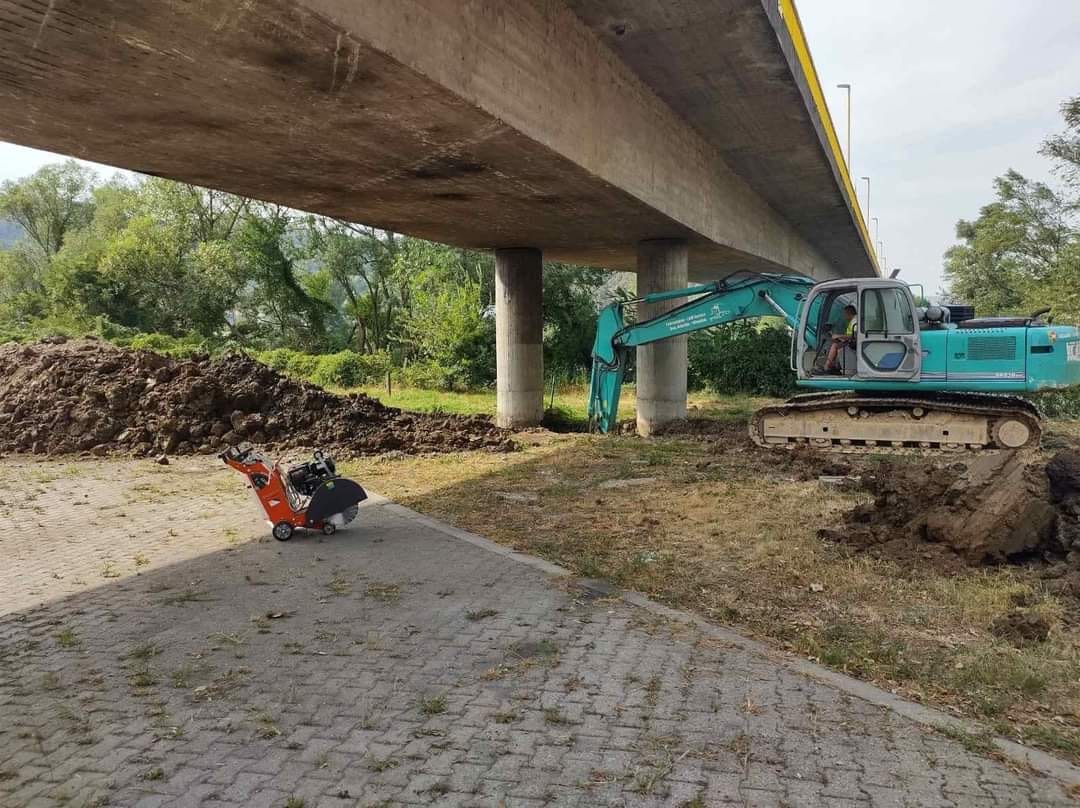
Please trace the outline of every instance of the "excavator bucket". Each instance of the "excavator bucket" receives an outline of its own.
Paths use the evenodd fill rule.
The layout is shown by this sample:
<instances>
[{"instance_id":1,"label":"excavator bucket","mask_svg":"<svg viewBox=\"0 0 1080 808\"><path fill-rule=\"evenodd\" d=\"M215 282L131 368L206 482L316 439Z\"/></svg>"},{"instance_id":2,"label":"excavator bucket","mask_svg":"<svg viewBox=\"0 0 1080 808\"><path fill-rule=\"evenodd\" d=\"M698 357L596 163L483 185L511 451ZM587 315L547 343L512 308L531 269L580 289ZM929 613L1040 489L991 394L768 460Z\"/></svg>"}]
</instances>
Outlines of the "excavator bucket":
<instances>
[{"instance_id":1,"label":"excavator bucket","mask_svg":"<svg viewBox=\"0 0 1080 808\"><path fill-rule=\"evenodd\" d=\"M621 388L626 369L624 357L614 349L614 338L623 328L624 324L621 304L611 304L602 310L598 319L596 337L594 342L588 413L590 431L608 433L616 422Z\"/></svg>"}]
</instances>

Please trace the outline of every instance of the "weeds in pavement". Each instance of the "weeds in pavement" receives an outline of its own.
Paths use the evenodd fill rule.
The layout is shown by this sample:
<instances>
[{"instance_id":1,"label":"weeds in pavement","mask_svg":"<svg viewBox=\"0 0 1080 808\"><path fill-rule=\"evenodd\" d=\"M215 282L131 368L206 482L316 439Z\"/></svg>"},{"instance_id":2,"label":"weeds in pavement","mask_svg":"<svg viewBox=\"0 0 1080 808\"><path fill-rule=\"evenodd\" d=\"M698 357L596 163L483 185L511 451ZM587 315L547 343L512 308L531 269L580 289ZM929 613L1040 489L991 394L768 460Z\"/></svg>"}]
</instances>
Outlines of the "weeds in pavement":
<instances>
[{"instance_id":1,"label":"weeds in pavement","mask_svg":"<svg viewBox=\"0 0 1080 808\"><path fill-rule=\"evenodd\" d=\"M448 705L446 696L442 694L434 696L426 697L421 697L419 704L420 711L423 715L430 716L439 715L446 712Z\"/></svg>"},{"instance_id":2,"label":"weeds in pavement","mask_svg":"<svg viewBox=\"0 0 1080 808\"><path fill-rule=\"evenodd\" d=\"M372 583L367 588L365 594L369 597L384 603L395 603L399 600L401 592L401 588L398 584L390 583Z\"/></svg>"},{"instance_id":3,"label":"weeds in pavement","mask_svg":"<svg viewBox=\"0 0 1080 808\"><path fill-rule=\"evenodd\" d=\"M160 648L155 644L151 642L147 642L132 647L127 654L127 658L135 660L144 661L148 660L160 653Z\"/></svg>"},{"instance_id":4,"label":"weeds in pavement","mask_svg":"<svg viewBox=\"0 0 1080 808\"><path fill-rule=\"evenodd\" d=\"M401 762L391 756L384 758L373 758L368 762L367 766L371 771L378 772L382 772L399 766Z\"/></svg>"},{"instance_id":5,"label":"weeds in pavement","mask_svg":"<svg viewBox=\"0 0 1080 808\"><path fill-rule=\"evenodd\" d=\"M77 635L74 629L67 627L58 632L56 636L56 641L61 648L70 649L77 647L79 643Z\"/></svg>"},{"instance_id":6,"label":"weeds in pavement","mask_svg":"<svg viewBox=\"0 0 1080 808\"><path fill-rule=\"evenodd\" d=\"M546 724L563 725L570 723L568 719L563 715L559 708L555 707L548 707L543 710L544 719Z\"/></svg>"}]
</instances>

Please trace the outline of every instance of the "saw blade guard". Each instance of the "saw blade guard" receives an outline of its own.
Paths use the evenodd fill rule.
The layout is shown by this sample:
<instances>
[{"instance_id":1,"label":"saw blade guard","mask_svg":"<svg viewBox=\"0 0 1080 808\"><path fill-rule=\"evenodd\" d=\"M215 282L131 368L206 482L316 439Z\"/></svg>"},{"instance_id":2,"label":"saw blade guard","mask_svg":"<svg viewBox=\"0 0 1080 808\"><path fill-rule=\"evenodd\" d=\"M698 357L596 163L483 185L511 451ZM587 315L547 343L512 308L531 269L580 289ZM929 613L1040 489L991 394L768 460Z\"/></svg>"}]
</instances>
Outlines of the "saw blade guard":
<instances>
[{"instance_id":1,"label":"saw blade guard","mask_svg":"<svg viewBox=\"0 0 1080 808\"><path fill-rule=\"evenodd\" d=\"M322 483L312 496L307 508L306 521L310 527L339 516L344 520L347 510L354 509L354 515L356 506L367 498L367 494L361 486L350 480L343 478L332 478Z\"/></svg>"}]
</instances>

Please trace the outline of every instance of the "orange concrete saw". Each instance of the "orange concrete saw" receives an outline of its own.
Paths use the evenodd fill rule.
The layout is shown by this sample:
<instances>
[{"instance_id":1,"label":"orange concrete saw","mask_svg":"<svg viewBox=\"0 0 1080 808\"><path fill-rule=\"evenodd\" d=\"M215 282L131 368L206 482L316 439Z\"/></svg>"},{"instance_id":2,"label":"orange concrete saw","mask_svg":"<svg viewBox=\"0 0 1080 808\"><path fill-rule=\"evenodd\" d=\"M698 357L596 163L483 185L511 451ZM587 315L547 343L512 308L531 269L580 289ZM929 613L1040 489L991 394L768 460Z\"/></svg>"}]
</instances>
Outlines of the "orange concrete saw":
<instances>
[{"instance_id":1,"label":"orange concrete saw","mask_svg":"<svg viewBox=\"0 0 1080 808\"><path fill-rule=\"evenodd\" d=\"M368 497L361 485L337 475L335 462L321 451L315 450L312 461L289 467L283 471L280 462L272 463L249 446L230 446L220 457L227 465L246 476L267 516L274 538L280 541L288 541L298 527L315 530L331 535L357 517L359 503Z\"/></svg>"}]
</instances>

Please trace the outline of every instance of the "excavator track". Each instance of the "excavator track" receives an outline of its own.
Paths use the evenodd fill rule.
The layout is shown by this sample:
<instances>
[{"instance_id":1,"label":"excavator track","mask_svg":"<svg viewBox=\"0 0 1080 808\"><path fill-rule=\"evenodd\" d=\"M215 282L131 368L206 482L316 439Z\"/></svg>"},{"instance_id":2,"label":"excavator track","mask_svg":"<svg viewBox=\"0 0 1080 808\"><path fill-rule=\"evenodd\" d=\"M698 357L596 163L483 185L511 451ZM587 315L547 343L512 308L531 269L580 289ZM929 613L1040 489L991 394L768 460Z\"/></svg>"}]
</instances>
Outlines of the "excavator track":
<instances>
[{"instance_id":1,"label":"excavator track","mask_svg":"<svg viewBox=\"0 0 1080 808\"><path fill-rule=\"evenodd\" d=\"M1041 438L1041 414L1031 402L1016 396L972 393L933 393L916 396L846 392L811 393L794 397L783 404L765 407L756 412L750 422L750 436L757 445L768 448L791 448L803 446L850 453L910 453L929 450L956 452L971 452L1021 449L1037 446Z\"/></svg>"}]
</instances>

